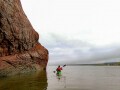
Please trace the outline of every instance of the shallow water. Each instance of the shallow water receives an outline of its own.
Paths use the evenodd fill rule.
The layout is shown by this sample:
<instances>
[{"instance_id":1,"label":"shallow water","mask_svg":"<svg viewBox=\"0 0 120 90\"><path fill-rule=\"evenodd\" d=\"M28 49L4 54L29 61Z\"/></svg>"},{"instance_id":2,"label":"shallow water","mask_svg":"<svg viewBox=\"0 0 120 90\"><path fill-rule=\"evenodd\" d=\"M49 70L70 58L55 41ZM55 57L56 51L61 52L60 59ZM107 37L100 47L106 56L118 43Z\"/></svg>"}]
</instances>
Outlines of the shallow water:
<instances>
[{"instance_id":1,"label":"shallow water","mask_svg":"<svg viewBox=\"0 0 120 90\"><path fill-rule=\"evenodd\" d=\"M49 73L48 76L48 89L46 90L120 90L120 67L118 66L68 66L64 68L63 73L60 79L53 73ZM48 70L48 72L52 72L52 70L55 70L55 67L49 67Z\"/></svg>"},{"instance_id":2,"label":"shallow water","mask_svg":"<svg viewBox=\"0 0 120 90\"><path fill-rule=\"evenodd\" d=\"M5 78L7 77L1 78L0 79L0 90L46 90L48 84L47 83L47 79L46 72L44 71L40 72L39 73L37 72L33 74L27 73L29 74L19 75L9 77Z\"/></svg>"},{"instance_id":3,"label":"shallow water","mask_svg":"<svg viewBox=\"0 0 120 90\"><path fill-rule=\"evenodd\" d=\"M118 66L68 66L64 67L62 72L62 76L55 76L57 75L53 72L56 68L56 66L48 66L47 68L47 72L44 71L42 72L31 74L19 75L6 78L0 78L0 90L120 90L120 67Z\"/></svg>"}]
</instances>

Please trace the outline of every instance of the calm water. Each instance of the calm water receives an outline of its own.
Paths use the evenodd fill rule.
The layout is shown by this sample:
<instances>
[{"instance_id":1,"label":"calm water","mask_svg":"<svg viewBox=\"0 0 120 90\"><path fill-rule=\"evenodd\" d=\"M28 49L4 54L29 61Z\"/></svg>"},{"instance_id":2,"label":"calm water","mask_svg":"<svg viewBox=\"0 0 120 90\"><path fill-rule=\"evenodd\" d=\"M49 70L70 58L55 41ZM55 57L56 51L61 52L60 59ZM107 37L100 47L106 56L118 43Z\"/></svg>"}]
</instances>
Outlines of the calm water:
<instances>
[{"instance_id":1,"label":"calm water","mask_svg":"<svg viewBox=\"0 0 120 90\"><path fill-rule=\"evenodd\" d=\"M31 74L22 75L10 77L8 78L0 78L0 90L120 90L120 67L118 66L69 66L65 67L62 73L62 76L58 77L55 73L52 72L57 68L54 66L48 66L47 72L44 71L42 72Z\"/></svg>"}]
</instances>

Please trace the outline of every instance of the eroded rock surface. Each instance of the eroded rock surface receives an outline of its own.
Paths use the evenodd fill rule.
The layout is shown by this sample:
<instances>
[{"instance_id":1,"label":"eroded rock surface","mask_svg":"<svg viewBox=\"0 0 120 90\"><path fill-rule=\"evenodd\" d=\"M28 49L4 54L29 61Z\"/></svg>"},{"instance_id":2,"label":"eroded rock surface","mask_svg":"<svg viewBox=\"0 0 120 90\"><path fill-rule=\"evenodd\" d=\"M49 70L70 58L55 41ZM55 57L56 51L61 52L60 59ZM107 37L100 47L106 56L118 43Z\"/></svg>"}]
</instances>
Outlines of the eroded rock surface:
<instances>
[{"instance_id":1,"label":"eroded rock surface","mask_svg":"<svg viewBox=\"0 0 120 90\"><path fill-rule=\"evenodd\" d=\"M21 5L20 0L0 0L0 76L3 76L17 74L27 72L40 70L46 67L48 60L48 51L39 43L38 42L39 37L38 33L34 30L26 16L23 10Z\"/></svg>"}]
</instances>

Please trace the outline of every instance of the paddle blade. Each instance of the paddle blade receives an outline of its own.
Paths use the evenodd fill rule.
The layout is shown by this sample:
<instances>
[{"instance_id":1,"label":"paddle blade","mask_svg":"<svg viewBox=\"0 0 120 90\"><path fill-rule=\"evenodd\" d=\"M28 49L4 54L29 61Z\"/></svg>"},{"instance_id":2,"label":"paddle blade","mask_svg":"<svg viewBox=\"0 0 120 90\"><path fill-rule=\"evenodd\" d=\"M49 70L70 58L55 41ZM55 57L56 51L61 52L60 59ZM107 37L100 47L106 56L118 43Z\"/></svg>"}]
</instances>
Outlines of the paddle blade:
<instances>
[{"instance_id":1,"label":"paddle blade","mask_svg":"<svg viewBox=\"0 0 120 90\"><path fill-rule=\"evenodd\" d=\"M65 65L67 64L63 65L63 67L67 66Z\"/></svg>"}]
</instances>

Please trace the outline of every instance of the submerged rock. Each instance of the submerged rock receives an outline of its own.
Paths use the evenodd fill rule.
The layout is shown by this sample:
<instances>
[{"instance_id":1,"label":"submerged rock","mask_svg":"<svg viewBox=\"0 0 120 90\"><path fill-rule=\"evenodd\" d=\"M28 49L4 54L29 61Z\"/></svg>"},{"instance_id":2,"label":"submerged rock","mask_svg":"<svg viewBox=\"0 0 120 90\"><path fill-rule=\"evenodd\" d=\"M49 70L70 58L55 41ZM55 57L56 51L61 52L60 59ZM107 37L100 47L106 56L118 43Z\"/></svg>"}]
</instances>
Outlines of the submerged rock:
<instances>
[{"instance_id":1,"label":"submerged rock","mask_svg":"<svg viewBox=\"0 0 120 90\"><path fill-rule=\"evenodd\" d=\"M46 67L48 60L48 51L38 42L39 36L38 34L33 28L26 16L23 10L21 5L20 0L0 0L0 76L4 76L16 74L28 72L40 70L46 68Z\"/></svg>"}]
</instances>

